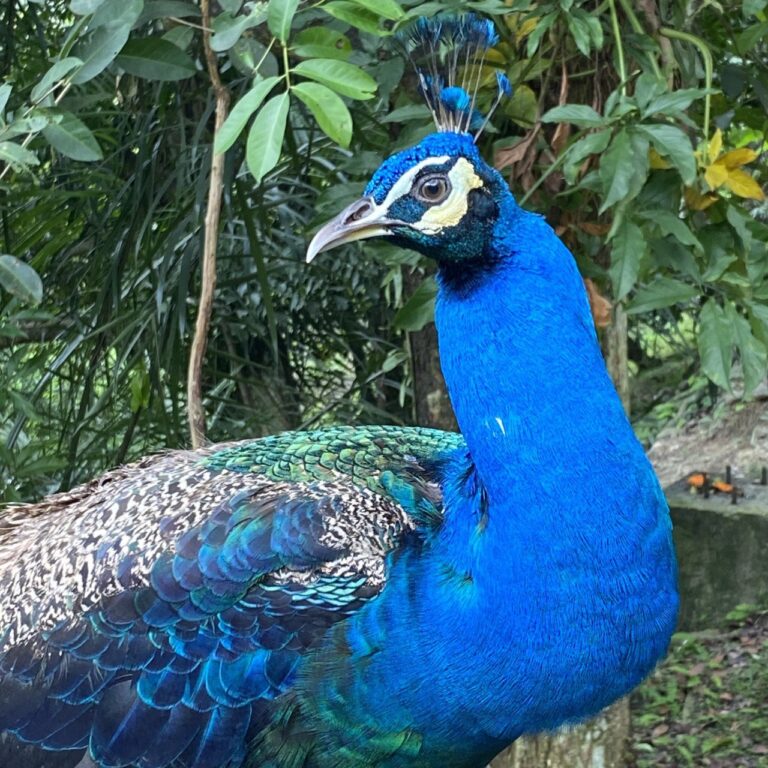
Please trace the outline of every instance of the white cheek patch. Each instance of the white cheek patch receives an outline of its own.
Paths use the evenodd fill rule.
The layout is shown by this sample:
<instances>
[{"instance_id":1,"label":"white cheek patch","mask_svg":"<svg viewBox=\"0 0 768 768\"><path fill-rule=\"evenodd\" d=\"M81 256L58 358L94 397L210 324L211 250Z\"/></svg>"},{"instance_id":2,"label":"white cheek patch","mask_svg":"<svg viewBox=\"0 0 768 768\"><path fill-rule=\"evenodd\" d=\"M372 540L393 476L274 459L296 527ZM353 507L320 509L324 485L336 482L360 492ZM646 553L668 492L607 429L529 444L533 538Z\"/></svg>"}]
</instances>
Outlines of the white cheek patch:
<instances>
[{"instance_id":1,"label":"white cheek patch","mask_svg":"<svg viewBox=\"0 0 768 768\"><path fill-rule=\"evenodd\" d=\"M469 194L471 190L483 187L483 182L477 174L469 161L462 157L458 159L448 175L451 185L451 191L447 199L442 203L428 209L419 221L411 225L425 234L434 235L440 233L443 229L457 225L468 211L469 203Z\"/></svg>"}]
</instances>

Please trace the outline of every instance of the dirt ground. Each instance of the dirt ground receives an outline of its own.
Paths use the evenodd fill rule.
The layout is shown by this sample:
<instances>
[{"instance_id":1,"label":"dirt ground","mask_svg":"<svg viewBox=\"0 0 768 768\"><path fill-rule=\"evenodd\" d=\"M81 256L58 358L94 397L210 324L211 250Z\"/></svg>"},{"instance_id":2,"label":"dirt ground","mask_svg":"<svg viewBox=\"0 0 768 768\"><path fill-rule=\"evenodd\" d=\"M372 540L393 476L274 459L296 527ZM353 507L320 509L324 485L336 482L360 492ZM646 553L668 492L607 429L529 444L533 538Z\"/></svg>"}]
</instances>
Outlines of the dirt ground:
<instances>
[{"instance_id":1,"label":"dirt ground","mask_svg":"<svg viewBox=\"0 0 768 768\"><path fill-rule=\"evenodd\" d=\"M762 398L746 404L725 400L709 414L702 415L693 419L680 428L667 428L661 432L648 453L663 486L667 486L695 471L705 471L724 474L726 465L731 465L735 477L758 479L762 465L768 465L768 398Z\"/></svg>"}]
</instances>

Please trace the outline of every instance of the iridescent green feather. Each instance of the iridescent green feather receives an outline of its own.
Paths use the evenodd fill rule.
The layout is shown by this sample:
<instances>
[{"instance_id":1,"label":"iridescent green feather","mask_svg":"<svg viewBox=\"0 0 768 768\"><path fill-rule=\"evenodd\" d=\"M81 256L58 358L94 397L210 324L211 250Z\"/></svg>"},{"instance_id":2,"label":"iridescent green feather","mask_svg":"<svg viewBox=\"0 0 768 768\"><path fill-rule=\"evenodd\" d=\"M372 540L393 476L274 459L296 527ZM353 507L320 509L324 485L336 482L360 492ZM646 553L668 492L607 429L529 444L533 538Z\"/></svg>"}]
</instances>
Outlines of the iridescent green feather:
<instances>
[{"instance_id":1,"label":"iridescent green feather","mask_svg":"<svg viewBox=\"0 0 768 768\"><path fill-rule=\"evenodd\" d=\"M256 473L277 481L310 482L338 479L340 475L351 479L355 484L385 495L392 495L387 473L394 471L398 477L411 466L431 467L465 445L460 434L424 428L387 426L362 426L358 427L338 427L302 432L287 432L230 446L217 451L206 458L204 463L209 469Z\"/></svg>"}]
</instances>

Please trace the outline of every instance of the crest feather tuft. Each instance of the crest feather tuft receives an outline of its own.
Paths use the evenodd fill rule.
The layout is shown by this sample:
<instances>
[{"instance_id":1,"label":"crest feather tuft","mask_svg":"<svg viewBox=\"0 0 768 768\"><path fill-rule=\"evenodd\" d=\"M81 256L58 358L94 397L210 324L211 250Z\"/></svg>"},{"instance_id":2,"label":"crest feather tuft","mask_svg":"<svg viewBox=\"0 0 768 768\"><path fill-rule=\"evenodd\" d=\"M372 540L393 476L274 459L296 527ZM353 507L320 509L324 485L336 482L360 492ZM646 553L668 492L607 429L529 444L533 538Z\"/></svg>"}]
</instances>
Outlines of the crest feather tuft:
<instances>
[{"instance_id":1,"label":"crest feather tuft","mask_svg":"<svg viewBox=\"0 0 768 768\"><path fill-rule=\"evenodd\" d=\"M500 41L494 23L470 13L457 16L438 16L430 18L421 18L399 33L398 40L419 78L420 88L439 132L474 133L475 141L482 132L502 99L511 95L512 89L507 77L502 71L496 71L497 96L485 116L476 109L477 98L482 82L487 51Z\"/></svg>"}]
</instances>

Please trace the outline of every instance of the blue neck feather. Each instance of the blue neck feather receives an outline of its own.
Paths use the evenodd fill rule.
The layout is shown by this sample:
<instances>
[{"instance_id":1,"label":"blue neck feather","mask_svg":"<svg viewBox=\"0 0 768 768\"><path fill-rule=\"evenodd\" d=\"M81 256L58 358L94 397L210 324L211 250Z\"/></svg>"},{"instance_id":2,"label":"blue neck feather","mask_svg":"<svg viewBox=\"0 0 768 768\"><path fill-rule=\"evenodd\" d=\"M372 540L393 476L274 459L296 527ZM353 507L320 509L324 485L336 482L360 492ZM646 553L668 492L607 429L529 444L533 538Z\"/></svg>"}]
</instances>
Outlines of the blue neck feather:
<instances>
[{"instance_id":1,"label":"blue neck feather","mask_svg":"<svg viewBox=\"0 0 768 768\"><path fill-rule=\"evenodd\" d=\"M551 477L552 456L570 477L580 468L590 472L596 457L612 444L618 463L637 459L646 464L603 363L583 283L573 258L542 218L519 208L508 193L502 203L497 228L487 257L490 267L467 288L442 280L436 311L442 366L459 425L492 503L507 498L519 475L518 467L545 463L550 471L540 473Z\"/></svg>"},{"instance_id":2,"label":"blue neck feather","mask_svg":"<svg viewBox=\"0 0 768 768\"><path fill-rule=\"evenodd\" d=\"M386 589L346 626L338 625L333 648L345 648L344 671L334 666L334 676L317 678L318 717L349 734L348 722L362 717L371 732L422 737L423 763L370 755L370 763L395 768L414 765L468 768L483 765L519 734L542 731L593 714L637 685L664 652L676 620L675 567L667 511L658 483L637 442L605 370L583 285L572 256L542 219L519 209L507 191L498 200L502 210L484 270L471 271L468 285L441 279L436 316L443 369L467 449L452 458L444 472L445 519L422 549L405 549L391 562ZM341 664L341 656L330 654L323 663Z\"/></svg>"}]
</instances>

